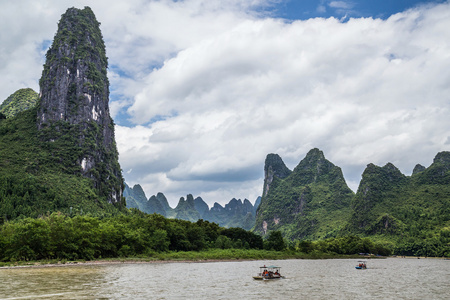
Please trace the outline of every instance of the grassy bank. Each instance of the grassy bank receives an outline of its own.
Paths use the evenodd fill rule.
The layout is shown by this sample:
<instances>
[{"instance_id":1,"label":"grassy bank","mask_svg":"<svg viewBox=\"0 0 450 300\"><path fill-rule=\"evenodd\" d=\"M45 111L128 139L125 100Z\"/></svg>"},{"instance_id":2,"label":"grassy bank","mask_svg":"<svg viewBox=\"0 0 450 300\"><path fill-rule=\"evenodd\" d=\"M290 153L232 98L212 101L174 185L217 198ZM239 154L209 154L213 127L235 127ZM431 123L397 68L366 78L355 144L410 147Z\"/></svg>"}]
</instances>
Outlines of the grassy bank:
<instances>
[{"instance_id":1,"label":"grassy bank","mask_svg":"<svg viewBox=\"0 0 450 300\"><path fill-rule=\"evenodd\" d=\"M15 267L38 266L54 266L69 265L88 264L133 263L168 262L192 262L225 261L254 260L273 260L296 259L326 259L349 258L363 258L359 255L342 255L326 253L305 253L289 251L278 251L234 249L213 249L204 251L187 251L156 253L144 256L97 259L92 261L84 260L79 260L73 261L52 259L48 260L28 261L4 262L0 262L0 267Z\"/></svg>"}]
</instances>

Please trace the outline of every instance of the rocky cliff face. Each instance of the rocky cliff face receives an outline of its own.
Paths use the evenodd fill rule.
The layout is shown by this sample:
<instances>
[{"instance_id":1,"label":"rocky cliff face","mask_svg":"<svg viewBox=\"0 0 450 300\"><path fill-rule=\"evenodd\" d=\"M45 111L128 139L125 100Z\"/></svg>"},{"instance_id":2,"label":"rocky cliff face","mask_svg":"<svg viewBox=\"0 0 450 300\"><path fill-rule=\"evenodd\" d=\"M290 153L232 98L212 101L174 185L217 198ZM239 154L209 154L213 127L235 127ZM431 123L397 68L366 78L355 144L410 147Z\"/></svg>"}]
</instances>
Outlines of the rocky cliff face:
<instances>
[{"instance_id":1,"label":"rocky cliff face","mask_svg":"<svg viewBox=\"0 0 450 300\"><path fill-rule=\"evenodd\" d=\"M268 154L265 161L264 174L265 172L263 191L263 196L266 196L270 188L270 186L275 178L283 179L288 176L289 176L292 171L288 169L278 154Z\"/></svg>"},{"instance_id":2,"label":"rocky cliff face","mask_svg":"<svg viewBox=\"0 0 450 300\"><path fill-rule=\"evenodd\" d=\"M109 112L109 84L107 76L107 59L103 40L98 21L90 8L86 7L82 9L70 8L62 16L52 45L46 55L46 61L40 82L40 101L37 114L37 125L43 140L50 143L59 138L71 139L77 151L74 163L78 164L80 174L92 179L100 195L106 197L110 203L121 203L123 182L114 135L114 124Z\"/></svg>"}]
</instances>

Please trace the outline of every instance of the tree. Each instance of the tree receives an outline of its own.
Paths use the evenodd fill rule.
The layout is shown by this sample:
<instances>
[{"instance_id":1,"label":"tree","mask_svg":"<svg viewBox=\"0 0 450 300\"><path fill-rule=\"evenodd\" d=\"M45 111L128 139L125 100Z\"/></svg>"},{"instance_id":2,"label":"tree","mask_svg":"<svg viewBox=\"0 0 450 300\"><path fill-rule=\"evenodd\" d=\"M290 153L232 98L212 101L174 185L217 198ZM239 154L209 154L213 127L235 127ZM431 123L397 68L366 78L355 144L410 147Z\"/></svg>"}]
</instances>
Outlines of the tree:
<instances>
[{"instance_id":1,"label":"tree","mask_svg":"<svg viewBox=\"0 0 450 300\"><path fill-rule=\"evenodd\" d=\"M283 237L280 231L271 231L269 234L267 239L264 244L264 248L267 250L271 250L280 251L284 250L286 247Z\"/></svg>"}]
</instances>

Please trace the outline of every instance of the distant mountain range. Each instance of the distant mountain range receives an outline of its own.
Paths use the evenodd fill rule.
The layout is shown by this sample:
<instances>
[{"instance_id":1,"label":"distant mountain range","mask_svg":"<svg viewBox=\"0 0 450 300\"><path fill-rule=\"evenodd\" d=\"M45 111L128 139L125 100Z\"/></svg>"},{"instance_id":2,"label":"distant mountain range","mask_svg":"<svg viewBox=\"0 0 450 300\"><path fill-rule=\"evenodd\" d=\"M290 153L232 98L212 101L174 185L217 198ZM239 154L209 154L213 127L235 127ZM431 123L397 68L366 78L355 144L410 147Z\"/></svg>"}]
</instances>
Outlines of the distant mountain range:
<instances>
[{"instance_id":1,"label":"distant mountain range","mask_svg":"<svg viewBox=\"0 0 450 300\"><path fill-rule=\"evenodd\" d=\"M158 193L147 199L145 193L138 183L131 188L125 183L124 195L127 203L127 208L136 208L142 211L150 214L157 213L169 218L176 218L195 222L200 219L216 223L223 227L239 227L248 230L254 226L255 222L256 209L259 205L260 201L260 196L256 200L254 206L248 199L232 199L224 207L218 203L214 203L213 207L210 208L206 202L200 197L195 198L190 194L185 197L181 197L176 207L172 208L169 206L168 201L163 193Z\"/></svg>"}]
</instances>

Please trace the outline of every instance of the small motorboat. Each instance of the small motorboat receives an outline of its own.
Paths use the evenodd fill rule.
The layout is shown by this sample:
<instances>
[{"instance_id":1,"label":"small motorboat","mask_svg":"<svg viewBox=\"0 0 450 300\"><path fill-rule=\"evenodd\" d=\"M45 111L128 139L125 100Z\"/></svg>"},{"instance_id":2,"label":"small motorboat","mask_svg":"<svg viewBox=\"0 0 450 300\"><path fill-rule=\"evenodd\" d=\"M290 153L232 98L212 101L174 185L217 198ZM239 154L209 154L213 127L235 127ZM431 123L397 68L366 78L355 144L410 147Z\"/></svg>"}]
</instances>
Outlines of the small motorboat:
<instances>
[{"instance_id":1,"label":"small motorboat","mask_svg":"<svg viewBox=\"0 0 450 300\"><path fill-rule=\"evenodd\" d=\"M367 266L366 261L358 261L357 265L354 267L357 269L367 269Z\"/></svg>"},{"instance_id":2,"label":"small motorboat","mask_svg":"<svg viewBox=\"0 0 450 300\"><path fill-rule=\"evenodd\" d=\"M261 267L259 273L255 276L252 277L256 280L265 280L280 279L285 277L281 275L280 270L281 268L277 266L265 266L265 265Z\"/></svg>"}]
</instances>

